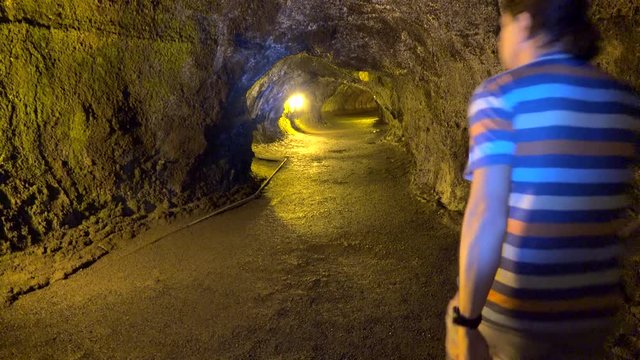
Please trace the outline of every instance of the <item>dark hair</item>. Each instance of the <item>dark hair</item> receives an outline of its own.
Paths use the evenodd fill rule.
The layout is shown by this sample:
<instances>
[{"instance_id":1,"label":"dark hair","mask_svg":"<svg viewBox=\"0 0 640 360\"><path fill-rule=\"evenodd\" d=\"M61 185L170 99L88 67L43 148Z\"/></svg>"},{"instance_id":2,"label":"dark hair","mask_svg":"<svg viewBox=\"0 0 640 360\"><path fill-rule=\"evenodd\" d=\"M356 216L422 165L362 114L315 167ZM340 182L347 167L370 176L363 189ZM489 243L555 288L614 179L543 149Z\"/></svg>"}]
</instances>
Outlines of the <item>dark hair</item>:
<instances>
[{"instance_id":1,"label":"dark hair","mask_svg":"<svg viewBox=\"0 0 640 360\"><path fill-rule=\"evenodd\" d=\"M562 46L563 50L581 59L590 60L597 56L600 51L600 33L589 18L590 0L500 0L501 11L515 16L524 12L529 13L532 18L531 37L543 34L548 38L547 45L558 44Z\"/></svg>"}]
</instances>

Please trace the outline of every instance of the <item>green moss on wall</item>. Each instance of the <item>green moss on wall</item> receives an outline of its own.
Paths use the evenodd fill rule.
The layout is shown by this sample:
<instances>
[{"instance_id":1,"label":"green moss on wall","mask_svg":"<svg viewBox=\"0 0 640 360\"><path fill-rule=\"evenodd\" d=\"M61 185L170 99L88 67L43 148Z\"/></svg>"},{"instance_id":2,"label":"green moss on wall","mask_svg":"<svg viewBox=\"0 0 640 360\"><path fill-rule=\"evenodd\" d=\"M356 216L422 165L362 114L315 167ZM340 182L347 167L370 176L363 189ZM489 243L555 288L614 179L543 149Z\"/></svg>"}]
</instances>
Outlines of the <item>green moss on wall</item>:
<instances>
[{"instance_id":1,"label":"green moss on wall","mask_svg":"<svg viewBox=\"0 0 640 360\"><path fill-rule=\"evenodd\" d=\"M1 197L7 198L0 210L0 222L4 223L0 245L5 249L20 250L44 239L51 230L76 226L102 209L117 203L165 202L169 198L173 203L187 200L182 194L190 172L207 146L203 129L219 121L220 108L202 108L213 98L220 102L227 93L223 83L211 81L212 48L199 40L206 29L196 27L199 21L190 8L195 1L137 1L129 3L62 1L46 1L2 1L0 9L9 22L0 25L0 117L0 173Z\"/></svg>"}]
</instances>

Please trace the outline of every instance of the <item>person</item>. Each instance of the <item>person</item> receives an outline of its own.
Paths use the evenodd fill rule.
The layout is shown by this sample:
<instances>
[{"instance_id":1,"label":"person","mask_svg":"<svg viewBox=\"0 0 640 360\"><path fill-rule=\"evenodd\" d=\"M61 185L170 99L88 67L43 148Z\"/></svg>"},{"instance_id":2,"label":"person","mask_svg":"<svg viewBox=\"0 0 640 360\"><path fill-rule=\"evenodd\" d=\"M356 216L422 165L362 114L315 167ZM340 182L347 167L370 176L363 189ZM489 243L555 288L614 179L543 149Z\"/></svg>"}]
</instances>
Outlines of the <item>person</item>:
<instances>
[{"instance_id":1,"label":"person","mask_svg":"<svg viewBox=\"0 0 640 360\"><path fill-rule=\"evenodd\" d=\"M640 126L640 101L633 91L590 63L598 53L599 34L588 17L590 2L586 0L501 0L501 29L499 37L499 58L507 71L485 81L472 96L469 109L470 154L464 177L472 183L462 228L459 263L459 290L447 309L447 357L453 359L602 359L605 355L604 344L614 325L614 317L621 304L619 259L621 248L617 232L630 201L628 191L633 175L631 167L636 159L637 130Z\"/></svg>"}]
</instances>

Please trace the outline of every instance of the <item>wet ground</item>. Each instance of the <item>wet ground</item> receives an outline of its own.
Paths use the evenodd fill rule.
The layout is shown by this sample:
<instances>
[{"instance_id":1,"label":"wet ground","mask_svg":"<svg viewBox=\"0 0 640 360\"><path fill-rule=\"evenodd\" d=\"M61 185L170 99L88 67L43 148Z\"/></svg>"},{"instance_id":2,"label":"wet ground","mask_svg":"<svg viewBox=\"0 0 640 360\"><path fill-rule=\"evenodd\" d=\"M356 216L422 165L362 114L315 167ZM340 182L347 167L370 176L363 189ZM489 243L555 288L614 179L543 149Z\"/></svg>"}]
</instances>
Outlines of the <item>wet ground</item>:
<instances>
[{"instance_id":1,"label":"wet ground","mask_svg":"<svg viewBox=\"0 0 640 360\"><path fill-rule=\"evenodd\" d=\"M456 264L457 231L437 209L416 200L409 191L410 157L398 147L381 141L384 130L375 125L375 118L336 118L329 128L292 136L280 144L255 147L258 156L272 158L291 157L287 165L277 174L261 199L145 246L171 228L154 229L101 259L96 265L43 290L26 295L7 308L0 310L0 359L443 359L444 326L442 320L447 301L454 291ZM256 160L254 170L263 176L272 172L278 163Z\"/></svg>"}]
</instances>

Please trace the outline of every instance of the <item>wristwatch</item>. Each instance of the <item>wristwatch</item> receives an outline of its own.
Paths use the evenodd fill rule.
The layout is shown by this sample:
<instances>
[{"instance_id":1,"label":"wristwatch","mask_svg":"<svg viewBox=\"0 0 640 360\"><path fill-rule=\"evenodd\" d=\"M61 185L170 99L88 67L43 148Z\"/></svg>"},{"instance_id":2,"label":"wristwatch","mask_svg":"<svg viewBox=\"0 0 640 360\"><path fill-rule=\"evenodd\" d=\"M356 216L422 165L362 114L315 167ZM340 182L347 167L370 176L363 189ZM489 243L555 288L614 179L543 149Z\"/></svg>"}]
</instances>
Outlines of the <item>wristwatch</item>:
<instances>
[{"instance_id":1,"label":"wristwatch","mask_svg":"<svg viewBox=\"0 0 640 360\"><path fill-rule=\"evenodd\" d=\"M482 321L482 317L481 315L476 318L472 319L467 318L460 314L460 310L458 306L453 306L453 315L452 320L454 324L471 329L477 329Z\"/></svg>"}]
</instances>

